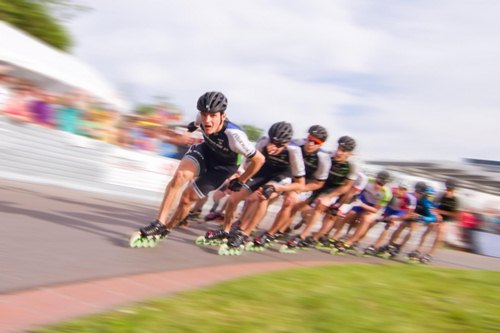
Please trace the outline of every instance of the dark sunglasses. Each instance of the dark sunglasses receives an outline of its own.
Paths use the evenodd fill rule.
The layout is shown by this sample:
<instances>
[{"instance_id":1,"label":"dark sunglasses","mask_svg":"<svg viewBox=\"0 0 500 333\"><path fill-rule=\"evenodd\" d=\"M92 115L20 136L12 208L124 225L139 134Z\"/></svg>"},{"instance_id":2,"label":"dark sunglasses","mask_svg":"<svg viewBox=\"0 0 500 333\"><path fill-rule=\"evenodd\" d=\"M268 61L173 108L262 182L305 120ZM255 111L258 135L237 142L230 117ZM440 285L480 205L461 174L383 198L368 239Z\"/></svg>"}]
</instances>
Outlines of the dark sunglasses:
<instances>
[{"instance_id":1,"label":"dark sunglasses","mask_svg":"<svg viewBox=\"0 0 500 333\"><path fill-rule=\"evenodd\" d=\"M270 142L278 148L284 147L286 143L272 141Z\"/></svg>"}]
</instances>

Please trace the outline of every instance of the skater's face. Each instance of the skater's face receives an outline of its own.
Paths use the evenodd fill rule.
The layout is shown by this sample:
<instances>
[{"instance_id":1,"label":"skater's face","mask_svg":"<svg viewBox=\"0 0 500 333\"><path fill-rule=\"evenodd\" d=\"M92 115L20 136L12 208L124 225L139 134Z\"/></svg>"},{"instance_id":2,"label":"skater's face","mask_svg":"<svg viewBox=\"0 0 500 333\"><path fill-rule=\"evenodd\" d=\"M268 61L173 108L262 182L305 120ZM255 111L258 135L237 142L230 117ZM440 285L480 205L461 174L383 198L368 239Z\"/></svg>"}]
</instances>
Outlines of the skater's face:
<instances>
[{"instance_id":1,"label":"skater's face","mask_svg":"<svg viewBox=\"0 0 500 333\"><path fill-rule=\"evenodd\" d=\"M320 149L323 143L322 141L318 139L311 135L308 135L307 140L304 146L304 149L307 154L310 154L315 152Z\"/></svg>"},{"instance_id":2,"label":"skater's face","mask_svg":"<svg viewBox=\"0 0 500 333\"><path fill-rule=\"evenodd\" d=\"M208 112L200 112L201 116L202 125L205 133L208 135L213 134L219 132L222 128L224 121L226 117L225 113L218 112L214 113Z\"/></svg>"},{"instance_id":3,"label":"skater's face","mask_svg":"<svg viewBox=\"0 0 500 333\"><path fill-rule=\"evenodd\" d=\"M282 152L285 147L286 147L288 143L284 144L269 142L266 147L267 151L269 155L276 155Z\"/></svg>"},{"instance_id":4,"label":"skater's face","mask_svg":"<svg viewBox=\"0 0 500 333\"><path fill-rule=\"evenodd\" d=\"M348 151L343 148L339 146L336 151L334 155L334 158L336 162L346 162L352 154L352 151Z\"/></svg>"}]
</instances>

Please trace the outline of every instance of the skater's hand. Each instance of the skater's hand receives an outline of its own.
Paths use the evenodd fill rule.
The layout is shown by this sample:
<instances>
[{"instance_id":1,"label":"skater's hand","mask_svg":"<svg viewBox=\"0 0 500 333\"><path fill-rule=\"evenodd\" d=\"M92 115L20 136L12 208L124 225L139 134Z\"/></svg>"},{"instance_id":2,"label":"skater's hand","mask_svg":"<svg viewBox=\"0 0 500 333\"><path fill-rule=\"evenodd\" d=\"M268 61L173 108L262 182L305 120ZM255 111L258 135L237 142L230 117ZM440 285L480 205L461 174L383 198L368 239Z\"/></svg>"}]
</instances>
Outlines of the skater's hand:
<instances>
[{"instance_id":1,"label":"skater's hand","mask_svg":"<svg viewBox=\"0 0 500 333\"><path fill-rule=\"evenodd\" d=\"M271 195L275 192L276 192L276 188L272 185L268 184L263 186L262 185L261 192L265 199L269 199Z\"/></svg>"},{"instance_id":2,"label":"skater's hand","mask_svg":"<svg viewBox=\"0 0 500 333\"><path fill-rule=\"evenodd\" d=\"M198 127L193 120L192 122L190 122L187 126L188 133L189 132L193 132L197 130L198 128Z\"/></svg>"},{"instance_id":3,"label":"skater's hand","mask_svg":"<svg viewBox=\"0 0 500 333\"><path fill-rule=\"evenodd\" d=\"M239 192L242 188L244 184L238 179L240 178L235 178L231 180L228 185L228 189L234 192Z\"/></svg>"}]
</instances>

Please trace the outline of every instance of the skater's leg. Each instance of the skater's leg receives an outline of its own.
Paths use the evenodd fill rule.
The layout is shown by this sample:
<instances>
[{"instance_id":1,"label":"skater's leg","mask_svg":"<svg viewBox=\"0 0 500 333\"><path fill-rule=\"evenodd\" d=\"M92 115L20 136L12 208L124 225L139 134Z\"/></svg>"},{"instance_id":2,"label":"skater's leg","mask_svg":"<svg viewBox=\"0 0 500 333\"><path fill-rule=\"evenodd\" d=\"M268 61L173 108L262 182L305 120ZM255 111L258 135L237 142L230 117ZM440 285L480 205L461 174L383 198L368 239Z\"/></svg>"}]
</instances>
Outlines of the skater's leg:
<instances>
[{"instance_id":1,"label":"skater's leg","mask_svg":"<svg viewBox=\"0 0 500 333\"><path fill-rule=\"evenodd\" d=\"M223 229L227 232L229 232L231 227L235 213L236 210L240 201L246 199L250 194L251 193L245 190L242 190L238 192L232 192L229 197L227 201L225 214L224 218L224 222Z\"/></svg>"},{"instance_id":2,"label":"skater's leg","mask_svg":"<svg viewBox=\"0 0 500 333\"><path fill-rule=\"evenodd\" d=\"M274 235L277 231L281 231L281 227L285 225L290 220L293 218L291 214L294 206L298 203L298 197L297 193L292 191L287 193L284 198L282 206L280 210L276 216L272 226L269 230L270 235ZM289 226L287 226L283 229L285 229Z\"/></svg>"},{"instance_id":3,"label":"skater's leg","mask_svg":"<svg viewBox=\"0 0 500 333\"><path fill-rule=\"evenodd\" d=\"M179 204L173 215L167 224L167 229L171 230L177 226L184 218L186 218L190 210L190 207L198 200L199 202L200 198L193 188L194 187L190 187L186 188L182 194Z\"/></svg>"},{"instance_id":4,"label":"skater's leg","mask_svg":"<svg viewBox=\"0 0 500 333\"><path fill-rule=\"evenodd\" d=\"M157 220L161 222L162 224L166 224L168 216L171 212L172 208L180 194L182 189L185 184L194 179L198 171L197 166L192 160L188 159L182 159L173 177L167 186L165 190L162 202L158 213Z\"/></svg>"}]
</instances>

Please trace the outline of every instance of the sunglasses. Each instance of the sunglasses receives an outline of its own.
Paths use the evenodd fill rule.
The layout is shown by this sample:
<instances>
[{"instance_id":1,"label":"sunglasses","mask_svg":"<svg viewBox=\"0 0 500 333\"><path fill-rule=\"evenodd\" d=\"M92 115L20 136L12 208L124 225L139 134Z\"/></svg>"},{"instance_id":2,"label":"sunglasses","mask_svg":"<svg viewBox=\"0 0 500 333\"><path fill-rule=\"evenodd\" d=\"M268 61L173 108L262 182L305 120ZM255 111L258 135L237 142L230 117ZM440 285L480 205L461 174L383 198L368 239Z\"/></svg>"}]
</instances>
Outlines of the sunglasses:
<instances>
[{"instance_id":1,"label":"sunglasses","mask_svg":"<svg viewBox=\"0 0 500 333\"><path fill-rule=\"evenodd\" d=\"M318 145L323 144L323 141L311 135L308 135L307 139L309 143L310 142L311 142Z\"/></svg>"},{"instance_id":2,"label":"sunglasses","mask_svg":"<svg viewBox=\"0 0 500 333\"><path fill-rule=\"evenodd\" d=\"M280 148L284 147L286 143L271 141L272 144L278 148Z\"/></svg>"}]
</instances>

